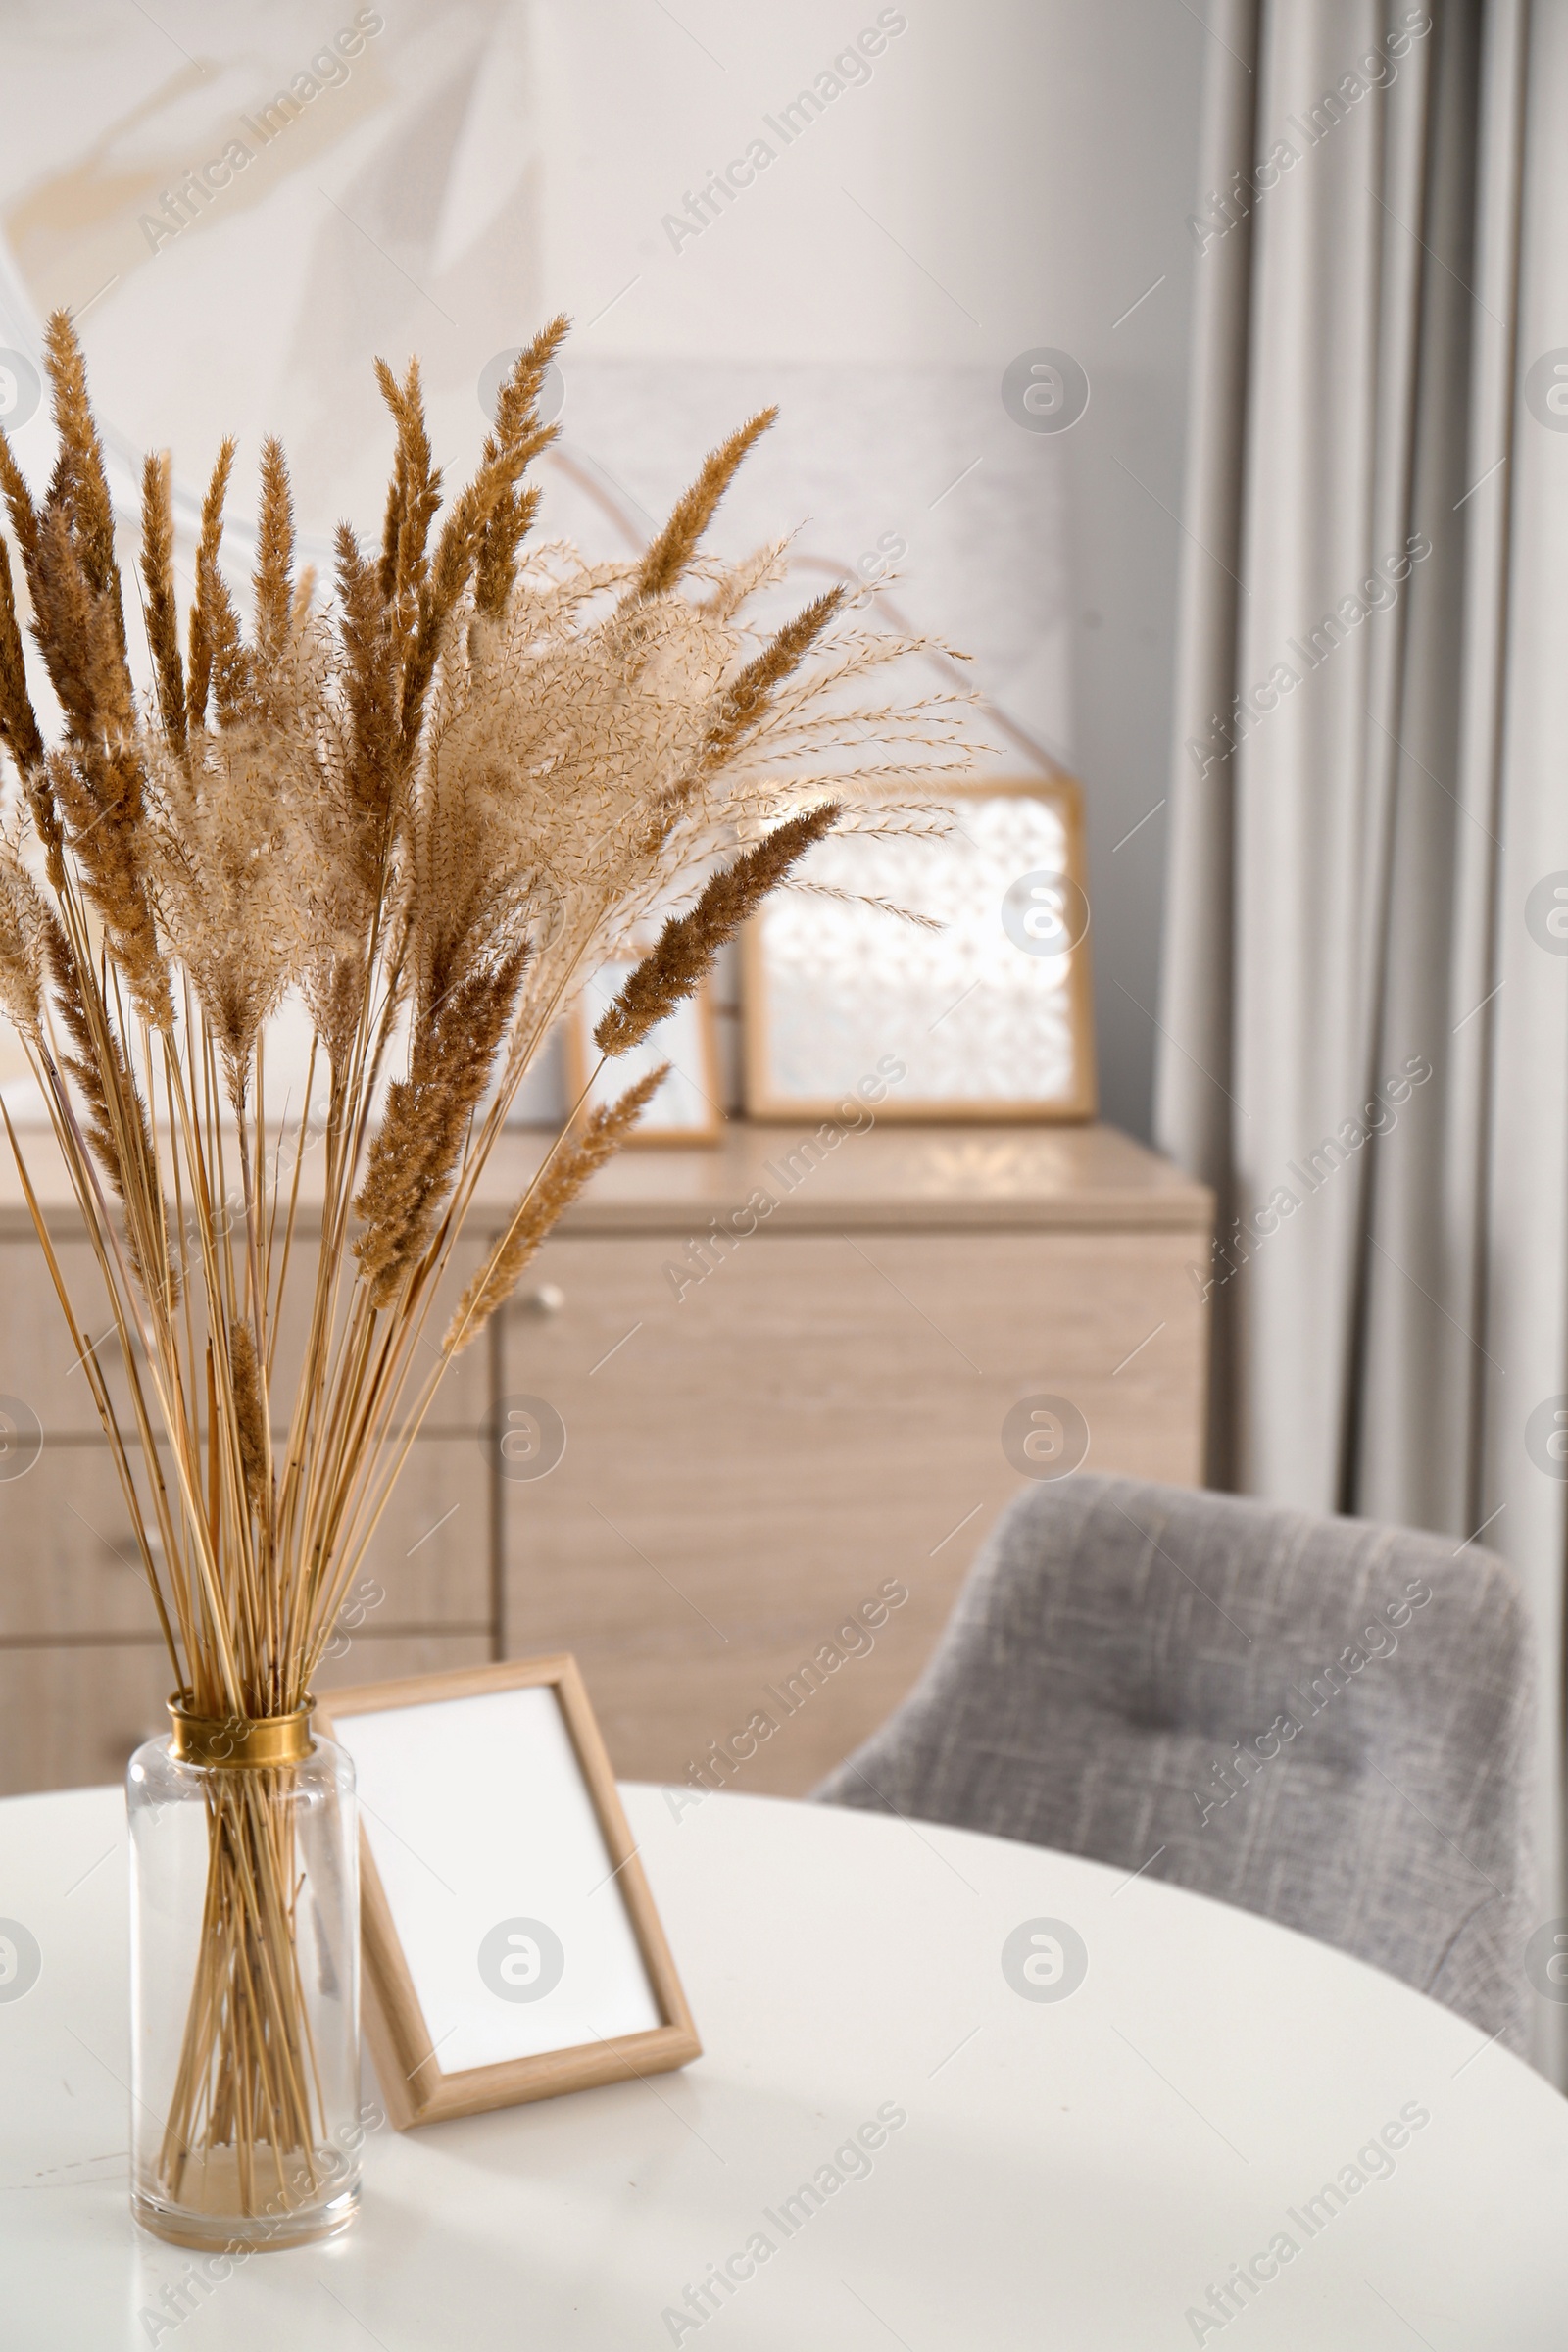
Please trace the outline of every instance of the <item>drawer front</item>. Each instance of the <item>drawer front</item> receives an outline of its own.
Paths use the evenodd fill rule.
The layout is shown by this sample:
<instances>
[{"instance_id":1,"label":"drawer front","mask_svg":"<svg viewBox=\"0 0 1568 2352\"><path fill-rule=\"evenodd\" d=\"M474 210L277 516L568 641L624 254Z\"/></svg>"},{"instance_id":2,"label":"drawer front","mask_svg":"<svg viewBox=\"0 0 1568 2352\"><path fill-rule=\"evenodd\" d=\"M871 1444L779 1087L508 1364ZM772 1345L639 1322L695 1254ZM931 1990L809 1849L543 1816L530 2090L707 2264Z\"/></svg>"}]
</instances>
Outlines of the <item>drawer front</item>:
<instances>
[{"instance_id":1,"label":"drawer front","mask_svg":"<svg viewBox=\"0 0 1568 2352\"><path fill-rule=\"evenodd\" d=\"M493 1437L501 1471L508 1653L569 1647L579 1656L620 1773L674 1780L768 1705L762 1691L825 1650L847 1652L749 1761L734 1785L797 1794L875 1726L909 1686L942 1627L976 1546L1023 1477L1003 1446L1003 1422L1025 1396L1065 1396L1088 1424L1087 1466L1187 1484L1200 1476L1204 1315L1184 1267L1196 1245L1185 1233L859 1234L848 1237L760 1234L675 1297L693 1267L684 1250L654 1238L560 1237L543 1251L527 1297L505 1322L500 1401L541 1398L564 1427L565 1452L541 1476L555 1424L522 1403ZM890 1581L906 1592L865 1650L833 1633ZM546 1287L562 1295L549 1312L529 1303Z\"/></svg>"},{"instance_id":2,"label":"drawer front","mask_svg":"<svg viewBox=\"0 0 1568 2352\"><path fill-rule=\"evenodd\" d=\"M127 1635L156 1631L156 1620L121 1484L108 1446L47 1444L24 1476L0 1480L0 1637ZM489 1632L492 1616L489 1465L477 1435L416 1440L351 1590L336 1638L337 1647L394 1627L459 1627ZM165 1482L173 1493L172 1472L165 1458ZM130 1455L140 1485L139 1452Z\"/></svg>"},{"instance_id":3,"label":"drawer front","mask_svg":"<svg viewBox=\"0 0 1568 2352\"><path fill-rule=\"evenodd\" d=\"M73 1341L40 1245L25 1235L0 1243L0 1392L19 1400L37 1421L47 1439L101 1430L77 1345ZM96 1340L112 1326L102 1277L88 1244L53 1231L55 1253L76 1316L87 1333ZM57 1216L52 1225L69 1229L66 1218Z\"/></svg>"},{"instance_id":4,"label":"drawer front","mask_svg":"<svg viewBox=\"0 0 1568 2352\"><path fill-rule=\"evenodd\" d=\"M130 1753L145 1739L168 1729L169 1666L161 1645L139 1644L0 1649L0 1796L120 1781ZM431 1636L363 1640L346 1659L327 1666L319 1679L323 1689L401 1676L445 1671L485 1661L490 1645L481 1636Z\"/></svg>"},{"instance_id":5,"label":"drawer front","mask_svg":"<svg viewBox=\"0 0 1568 2352\"><path fill-rule=\"evenodd\" d=\"M15 1396L36 1417L47 1438L101 1436L101 1425L78 1348L72 1341L41 1249L25 1236L0 1243L0 1395ZM94 1254L84 1239L59 1239L55 1250L74 1312L91 1342L127 1445L134 1433L121 1345ZM317 1245L313 1236L294 1242L272 1390L272 1422L279 1438L286 1431L298 1368L309 1332ZM488 1348L482 1338L452 1360L423 1427L432 1432L477 1428L485 1417L490 1382ZM477 1234L461 1242L452 1270L430 1309L404 1400L410 1410L436 1360L435 1349L458 1298L486 1246ZM142 1378L149 1412L158 1426L156 1396L142 1365Z\"/></svg>"},{"instance_id":6,"label":"drawer front","mask_svg":"<svg viewBox=\"0 0 1568 2352\"><path fill-rule=\"evenodd\" d=\"M347 1643L381 1639L390 1627L491 1633L494 1623L490 1478L479 1432L455 1437L419 1438L413 1444L339 1619L333 1654L343 1654Z\"/></svg>"}]
</instances>

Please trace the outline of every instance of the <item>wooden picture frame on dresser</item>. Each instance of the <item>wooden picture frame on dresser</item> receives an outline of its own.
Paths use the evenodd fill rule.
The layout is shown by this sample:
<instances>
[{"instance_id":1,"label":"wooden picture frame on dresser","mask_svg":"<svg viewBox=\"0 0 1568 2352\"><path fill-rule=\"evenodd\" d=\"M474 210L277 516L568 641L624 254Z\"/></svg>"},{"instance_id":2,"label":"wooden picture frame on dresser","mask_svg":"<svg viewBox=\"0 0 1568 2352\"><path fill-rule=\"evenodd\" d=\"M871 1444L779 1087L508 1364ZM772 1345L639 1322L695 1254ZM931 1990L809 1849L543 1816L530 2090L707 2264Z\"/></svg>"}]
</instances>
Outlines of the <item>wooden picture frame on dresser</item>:
<instances>
[{"instance_id":1,"label":"wooden picture frame on dresser","mask_svg":"<svg viewBox=\"0 0 1568 2352\"><path fill-rule=\"evenodd\" d=\"M451 1952L452 1972L444 1983L433 1972L429 1937L413 1963L374 1846L381 1836L383 1862L413 1849L396 1826L369 1803L362 1811L360 1861L365 2024L388 2114L398 2130L679 2068L701 2054L701 2045L620 1801L612 1768L575 1660L564 1653L337 1690L317 1705L317 1725L350 1750L363 1777L366 1718L400 1717L395 1744L405 1750L417 1741L422 1752L400 1757L395 1772L417 1777L422 1794L455 1832L477 1805L486 1807L486 1838L496 1836L497 1902L521 1883L505 1848L507 1788L475 1771L474 1711L448 1702L496 1702L518 1692L553 1691L597 1834L570 1857L584 1874L581 1900L609 1893L597 1916L602 1929L620 1907L659 2021L646 2029L540 2049L448 2072L439 2052L463 2027L465 2004L504 2020L509 2012L486 2007L485 1988L501 1987L466 1944ZM518 1931L503 1940L526 1949L526 1968L540 1970L539 1942L554 1931L530 1916L499 1923ZM519 1814L537 1840L556 1825L540 1822L538 1787L524 1784L514 1791ZM425 1924L436 1893L419 1880L420 1900L405 1914L405 1925ZM429 2018L415 1982L450 2003L452 2016ZM566 1974L579 1955L557 1945L556 1970ZM513 1976L517 1999L532 1999L526 1977ZM417 1721L429 1707L445 1710L439 1723Z\"/></svg>"},{"instance_id":2,"label":"wooden picture frame on dresser","mask_svg":"<svg viewBox=\"0 0 1568 2352\"><path fill-rule=\"evenodd\" d=\"M878 1117L901 1123L1082 1122L1098 1106L1083 796L1076 779L1060 769L1037 777L952 781L920 796L951 809L950 836L877 838L833 832L801 861L800 879L826 885L820 899L785 889L764 904L742 932L743 1026L746 1108L754 1119L828 1118L885 1053L905 1068L906 1077L888 1088ZM889 908L907 907L931 926L921 929ZM1049 857L1050 870L1029 870L1028 858Z\"/></svg>"}]
</instances>

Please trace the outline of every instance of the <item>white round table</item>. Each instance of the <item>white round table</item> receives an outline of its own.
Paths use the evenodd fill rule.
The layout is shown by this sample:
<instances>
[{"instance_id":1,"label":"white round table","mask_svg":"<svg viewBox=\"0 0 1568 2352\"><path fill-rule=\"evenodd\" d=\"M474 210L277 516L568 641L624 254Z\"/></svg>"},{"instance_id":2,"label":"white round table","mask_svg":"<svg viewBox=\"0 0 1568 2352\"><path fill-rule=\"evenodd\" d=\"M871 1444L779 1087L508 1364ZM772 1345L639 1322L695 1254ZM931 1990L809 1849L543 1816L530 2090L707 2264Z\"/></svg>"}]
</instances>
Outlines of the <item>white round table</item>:
<instances>
[{"instance_id":1,"label":"white round table","mask_svg":"<svg viewBox=\"0 0 1568 2352\"><path fill-rule=\"evenodd\" d=\"M0 1913L30 1928L44 1964L29 1992L0 2005L0 2343L13 2352L116 2352L160 2344L216 2352L635 2351L672 2343L817 2352L1143 2352L1197 2343L1301 2352L1557 2352L1568 2339L1568 2105L1537 2075L1448 2012L1357 1963L1246 1913L1051 1851L877 1816L721 1795L675 1815L662 1790L632 1787L625 1799L707 2051L689 2070L367 2142L363 2214L341 2242L258 2256L206 2294L180 2291L192 2258L138 2231L127 2215L124 1835L119 1790L74 1792L0 1803ZM1062 1922L1083 1941L1088 1973L1062 1997L1061 1936L1039 1921ZM1016 1930L1032 1971L1002 1956Z\"/></svg>"}]
</instances>

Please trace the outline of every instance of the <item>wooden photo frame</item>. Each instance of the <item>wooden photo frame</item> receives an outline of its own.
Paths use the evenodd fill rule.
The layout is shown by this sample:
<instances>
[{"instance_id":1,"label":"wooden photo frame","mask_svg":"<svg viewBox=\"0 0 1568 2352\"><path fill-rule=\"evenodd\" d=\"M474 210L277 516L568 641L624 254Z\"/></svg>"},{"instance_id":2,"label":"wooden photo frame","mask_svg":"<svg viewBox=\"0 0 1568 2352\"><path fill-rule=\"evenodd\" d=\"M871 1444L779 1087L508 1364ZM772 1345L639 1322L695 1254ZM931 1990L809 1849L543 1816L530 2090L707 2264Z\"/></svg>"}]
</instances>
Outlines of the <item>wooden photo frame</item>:
<instances>
[{"instance_id":1,"label":"wooden photo frame","mask_svg":"<svg viewBox=\"0 0 1568 2352\"><path fill-rule=\"evenodd\" d=\"M628 1139L629 1146L696 1147L716 1145L723 1131L722 1085L716 1010L709 982L705 981L638 1045L597 1074L583 1111L611 1103L631 1084L663 1061L672 1066ZM591 979L563 1023L564 1066L568 1105L580 1099L599 1058L591 1033L641 957L630 953L604 965Z\"/></svg>"},{"instance_id":2,"label":"wooden photo frame","mask_svg":"<svg viewBox=\"0 0 1568 2352\"><path fill-rule=\"evenodd\" d=\"M333 1690L316 1709L319 1730L349 1749L360 1781L364 2022L388 2115L398 2130L684 2066L702 2051L575 1660L565 1653Z\"/></svg>"},{"instance_id":3,"label":"wooden photo frame","mask_svg":"<svg viewBox=\"0 0 1568 2352\"><path fill-rule=\"evenodd\" d=\"M824 884L824 896L786 889L773 895L747 926L743 940L746 1104L756 1120L828 1119L869 1073L900 1065L876 1115L890 1121L1084 1121L1096 1115L1096 1089L1082 795L1075 779L1059 772L1033 778L946 784L934 795L953 809L950 834L933 837L833 833L812 848L796 871L801 881ZM928 930L865 902L872 898L912 908L942 927Z\"/></svg>"}]
</instances>

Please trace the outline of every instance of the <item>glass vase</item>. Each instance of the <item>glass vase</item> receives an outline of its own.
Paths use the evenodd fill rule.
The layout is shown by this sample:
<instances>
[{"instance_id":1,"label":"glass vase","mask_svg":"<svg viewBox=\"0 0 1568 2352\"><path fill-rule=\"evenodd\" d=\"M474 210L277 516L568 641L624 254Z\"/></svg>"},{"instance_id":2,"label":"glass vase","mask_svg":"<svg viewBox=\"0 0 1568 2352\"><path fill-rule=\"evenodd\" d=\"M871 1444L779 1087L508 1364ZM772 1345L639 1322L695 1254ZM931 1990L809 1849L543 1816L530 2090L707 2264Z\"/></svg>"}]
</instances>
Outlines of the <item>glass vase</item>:
<instances>
[{"instance_id":1,"label":"glass vase","mask_svg":"<svg viewBox=\"0 0 1568 2352\"><path fill-rule=\"evenodd\" d=\"M336 2234L354 2218L360 2178L358 1845L353 1762L340 1746L310 1732L310 1703L293 1716L204 1721L172 1702L172 1731L143 1744L129 1761L127 1784L131 1874L132 2211L143 2227L178 2244L235 2251L293 2245Z\"/></svg>"}]
</instances>

